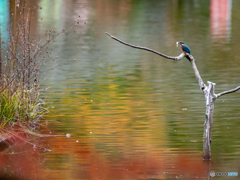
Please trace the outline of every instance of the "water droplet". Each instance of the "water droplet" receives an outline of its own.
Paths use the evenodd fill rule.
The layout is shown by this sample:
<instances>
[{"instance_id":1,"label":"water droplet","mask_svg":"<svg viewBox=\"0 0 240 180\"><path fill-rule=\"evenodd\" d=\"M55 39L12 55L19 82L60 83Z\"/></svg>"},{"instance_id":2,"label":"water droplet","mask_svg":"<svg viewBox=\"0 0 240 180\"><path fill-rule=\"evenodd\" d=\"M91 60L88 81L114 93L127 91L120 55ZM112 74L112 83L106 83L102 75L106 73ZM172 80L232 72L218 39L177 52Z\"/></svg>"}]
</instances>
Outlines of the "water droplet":
<instances>
[{"instance_id":1,"label":"water droplet","mask_svg":"<svg viewBox=\"0 0 240 180\"><path fill-rule=\"evenodd\" d=\"M67 135L66 133L66 137L70 137L72 136L68 133Z\"/></svg>"}]
</instances>

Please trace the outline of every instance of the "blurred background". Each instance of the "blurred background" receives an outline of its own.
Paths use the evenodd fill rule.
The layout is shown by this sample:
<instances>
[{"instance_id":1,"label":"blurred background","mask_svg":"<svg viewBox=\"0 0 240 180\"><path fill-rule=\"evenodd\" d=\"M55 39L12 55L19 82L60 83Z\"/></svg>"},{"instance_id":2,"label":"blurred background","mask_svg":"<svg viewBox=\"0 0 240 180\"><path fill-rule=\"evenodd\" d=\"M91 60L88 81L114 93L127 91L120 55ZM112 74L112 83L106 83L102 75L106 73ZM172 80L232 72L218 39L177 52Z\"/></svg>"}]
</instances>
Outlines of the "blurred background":
<instances>
[{"instance_id":1,"label":"blurred background","mask_svg":"<svg viewBox=\"0 0 240 180\"><path fill-rule=\"evenodd\" d=\"M208 1L192 0L55 0L30 0L29 6L41 6L33 13L31 29L33 39L44 31L52 29L58 31L68 28L75 19L79 19L79 25L72 29L65 35L61 35L50 48L62 63L62 67L56 68L41 75L41 88L50 88L44 92L43 96L51 109L42 124L48 129L47 134L64 135L69 133L72 137L50 137L45 139L46 143L52 151L44 154L40 158L36 158L36 163L42 164L29 175L22 174L19 170L19 176L31 179L159 179L174 179L178 178L187 179L209 179L209 171L222 172L240 172L240 138L240 93L238 92L223 96L216 101L215 106L212 140L212 161L202 161L203 124L205 119L205 100L190 64L187 59L183 59L179 62L168 60L149 52L130 48L115 41L105 34L105 31L129 43L150 48L170 56L176 56L181 53L181 49L175 45L175 41L182 41L190 47L191 53L196 60L196 64L205 83L209 81L216 83L216 93L235 88L240 85L239 77L240 73L240 53L238 44L240 39L240 1L224 0L212 0ZM3 39L8 39L6 29L13 21L14 1L0 0L0 17Z\"/></svg>"}]
</instances>

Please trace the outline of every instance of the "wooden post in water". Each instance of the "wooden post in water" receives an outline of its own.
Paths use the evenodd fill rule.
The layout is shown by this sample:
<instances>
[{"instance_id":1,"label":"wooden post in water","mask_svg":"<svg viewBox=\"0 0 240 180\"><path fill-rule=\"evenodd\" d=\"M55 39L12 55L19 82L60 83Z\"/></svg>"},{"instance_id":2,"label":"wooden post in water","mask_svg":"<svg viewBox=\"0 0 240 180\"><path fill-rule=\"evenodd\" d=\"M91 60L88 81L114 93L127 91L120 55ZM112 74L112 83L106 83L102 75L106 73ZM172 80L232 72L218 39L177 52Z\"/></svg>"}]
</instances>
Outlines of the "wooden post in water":
<instances>
[{"instance_id":1,"label":"wooden post in water","mask_svg":"<svg viewBox=\"0 0 240 180\"><path fill-rule=\"evenodd\" d=\"M211 82L208 81L208 86L204 94L205 95L206 105L205 121L204 126L203 144L203 159L209 160L211 157L211 139L212 129L213 121L214 103L215 99L214 92L214 88L215 84Z\"/></svg>"},{"instance_id":2,"label":"wooden post in water","mask_svg":"<svg viewBox=\"0 0 240 180\"><path fill-rule=\"evenodd\" d=\"M215 83L208 81L208 86L205 85L202 79L196 66L194 57L193 56L186 53L182 53L178 56L174 57L170 56L168 56L159 52L148 48L132 45L121 40L117 38L106 32L107 36L108 35L113 39L125 45L135 48L148 51L154 53L163 57L169 59L176 61L180 61L183 57L186 57L190 62L194 71L196 77L198 81L200 88L205 96L206 106L205 121L204 125L203 146L203 159L206 160L210 160L211 158L211 138L213 121L214 103L217 98L223 95L235 92L239 90L240 86L239 86L234 89L222 92L223 93L215 94L214 91L215 87Z\"/></svg>"}]
</instances>

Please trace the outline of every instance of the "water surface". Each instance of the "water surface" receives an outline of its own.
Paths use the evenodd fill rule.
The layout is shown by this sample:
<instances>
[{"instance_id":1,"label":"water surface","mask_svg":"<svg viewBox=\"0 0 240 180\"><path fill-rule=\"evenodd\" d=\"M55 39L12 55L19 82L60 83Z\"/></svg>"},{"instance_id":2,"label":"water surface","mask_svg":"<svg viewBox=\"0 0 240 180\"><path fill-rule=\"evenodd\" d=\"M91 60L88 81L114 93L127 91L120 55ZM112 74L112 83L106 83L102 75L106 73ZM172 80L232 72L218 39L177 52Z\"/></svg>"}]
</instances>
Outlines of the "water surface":
<instances>
[{"instance_id":1,"label":"water surface","mask_svg":"<svg viewBox=\"0 0 240 180\"><path fill-rule=\"evenodd\" d=\"M37 0L30 2L34 5L38 4L43 8L35 13L33 19L33 34L38 34L48 29L60 30L67 28L73 20L80 16L80 23L73 32L58 38L55 46L51 47L53 54L58 56L62 66L42 75L42 79L46 78L41 84L42 88L50 87L45 93L49 107L54 107L46 117L47 128L54 134L71 134L71 138L63 137L53 137L45 139L53 151L45 154L43 166L37 176L43 179L171 179L179 178L186 179L208 179L209 171L222 172L240 172L239 160L240 146L239 136L240 123L239 119L240 97L239 92L223 96L215 102L214 122L212 137L212 161L202 161L202 142L205 105L205 101L190 64L187 59L183 59L179 62L168 60L154 54L125 46L113 40L104 33L107 32L129 43L154 49L168 55L176 56L181 53L180 48L175 46L175 41L183 41L191 48L191 54L196 58L196 63L204 82L211 81L216 83L216 93L234 88L239 85L239 72L240 62L239 39L240 35L239 28L239 2L230 0L219 3L214 0L209 1L180 1L156 0L142 1L87 0L65 1L57 0L53 1ZM9 14L14 10L10 7ZM1 18L6 17L0 12Z\"/></svg>"}]
</instances>

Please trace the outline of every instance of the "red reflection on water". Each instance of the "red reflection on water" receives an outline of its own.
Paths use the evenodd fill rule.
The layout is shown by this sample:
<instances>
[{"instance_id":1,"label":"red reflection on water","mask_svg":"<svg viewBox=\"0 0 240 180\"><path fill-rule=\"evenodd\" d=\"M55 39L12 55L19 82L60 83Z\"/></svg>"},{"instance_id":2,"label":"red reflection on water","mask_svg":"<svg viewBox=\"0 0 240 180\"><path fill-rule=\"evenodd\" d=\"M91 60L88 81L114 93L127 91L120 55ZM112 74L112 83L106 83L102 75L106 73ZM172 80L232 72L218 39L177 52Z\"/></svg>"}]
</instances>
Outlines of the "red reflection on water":
<instances>
[{"instance_id":1,"label":"red reflection on water","mask_svg":"<svg viewBox=\"0 0 240 180\"><path fill-rule=\"evenodd\" d=\"M41 154L33 149L33 145L35 145L30 142L30 138L32 142L32 137L29 135L18 130L14 130L8 131L2 130L3 133L6 138L5 142L0 142L1 151L0 160L0 179L22 179L26 180L31 179L36 179L38 176L38 172L40 168L40 164L39 161Z\"/></svg>"},{"instance_id":2,"label":"red reflection on water","mask_svg":"<svg viewBox=\"0 0 240 180\"><path fill-rule=\"evenodd\" d=\"M178 156L176 159L174 165L175 163L176 167L180 173L181 172L184 175L190 177L202 177L202 178L209 174L209 169L210 171L209 165L210 167L210 161L204 161L199 158L195 157Z\"/></svg>"},{"instance_id":3,"label":"red reflection on water","mask_svg":"<svg viewBox=\"0 0 240 180\"><path fill-rule=\"evenodd\" d=\"M98 153L96 149L94 149L92 145L86 143L82 143L81 147L77 146L74 146L73 157L77 158L73 161L71 172L73 179L106 179L150 179L152 178L157 179L180 178L206 178L209 174L210 169L208 164L202 160L202 156L198 155L189 157L185 155L169 154L165 154L149 152L140 153L122 152L120 157L112 157L108 152L104 153Z\"/></svg>"},{"instance_id":4,"label":"red reflection on water","mask_svg":"<svg viewBox=\"0 0 240 180\"><path fill-rule=\"evenodd\" d=\"M126 155L123 157L119 159L111 160L107 160L102 157L97 155L98 154L91 154L90 158L88 160L86 164L85 162L84 166L81 165L80 164L78 168L84 170L82 171L76 170L72 173L76 175L74 176L79 178L88 177L88 179L99 179L97 178L106 179L120 179L151 178L160 178L158 177L164 178L164 162L163 164L164 159L153 157L155 156L147 155L140 155L136 157L131 157L130 155Z\"/></svg>"},{"instance_id":5,"label":"red reflection on water","mask_svg":"<svg viewBox=\"0 0 240 180\"><path fill-rule=\"evenodd\" d=\"M230 36L231 24L231 7L232 1L230 0L211 0L210 7L210 20L211 34L213 38L225 38Z\"/></svg>"}]
</instances>

